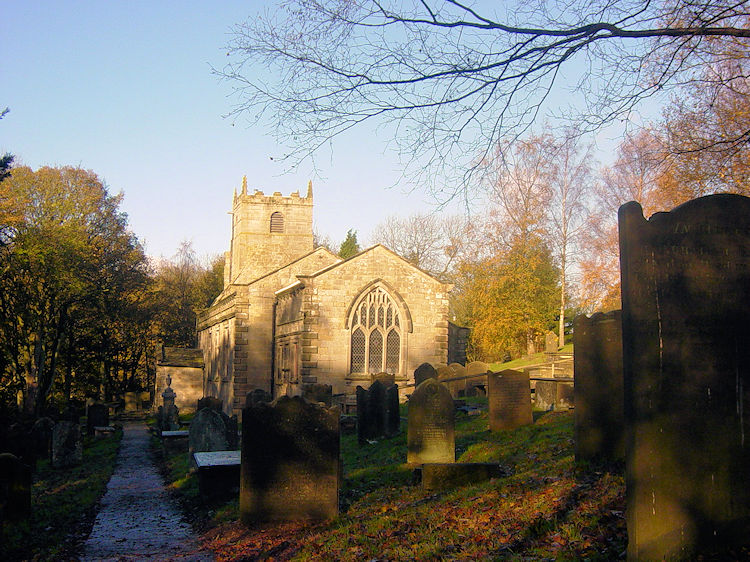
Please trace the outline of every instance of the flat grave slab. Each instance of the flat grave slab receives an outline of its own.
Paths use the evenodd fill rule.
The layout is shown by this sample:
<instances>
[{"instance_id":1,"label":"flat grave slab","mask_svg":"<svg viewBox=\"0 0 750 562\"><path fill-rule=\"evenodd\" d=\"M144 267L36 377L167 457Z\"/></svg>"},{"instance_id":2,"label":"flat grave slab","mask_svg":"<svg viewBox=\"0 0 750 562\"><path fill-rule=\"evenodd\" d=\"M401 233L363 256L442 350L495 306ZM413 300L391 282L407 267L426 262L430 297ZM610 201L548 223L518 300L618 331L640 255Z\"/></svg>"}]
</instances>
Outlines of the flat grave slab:
<instances>
[{"instance_id":1,"label":"flat grave slab","mask_svg":"<svg viewBox=\"0 0 750 562\"><path fill-rule=\"evenodd\" d=\"M236 450L234 451L224 451L202 452L197 452L193 454L198 469L209 467L222 466L227 466L240 465L241 461L241 450Z\"/></svg>"}]
</instances>

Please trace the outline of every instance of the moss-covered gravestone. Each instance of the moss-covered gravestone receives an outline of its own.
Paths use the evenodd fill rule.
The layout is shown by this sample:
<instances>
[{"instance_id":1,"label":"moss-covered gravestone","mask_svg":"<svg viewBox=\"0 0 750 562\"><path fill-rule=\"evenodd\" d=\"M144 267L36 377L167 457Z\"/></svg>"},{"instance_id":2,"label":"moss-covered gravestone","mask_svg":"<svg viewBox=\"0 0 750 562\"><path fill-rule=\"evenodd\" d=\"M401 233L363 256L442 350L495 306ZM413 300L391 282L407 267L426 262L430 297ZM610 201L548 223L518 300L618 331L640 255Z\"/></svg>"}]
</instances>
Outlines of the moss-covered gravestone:
<instances>
[{"instance_id":1,"label":"moss-covered gravestone","mask_svg":"<svg viewBox=\"0 0 750 562\"><path fill-rule=\"evenodd\" d=\"M422 382L410 397L408 407L407 462L411 464L438 463L450 463L455 462L455 421L453 400L448 389L435 379L429 378Z\"/></svg>"},{"instance_id":2,"label":"moss-covered gravestone","mask_svg":"<svg viewBox=\"0 0 750 562\"><path fill-rule=\"evenodd\" d=\"M514 429L520 426L533 423L529 374L508 369L497 373L493 372L488 373L488 398L490 431Z\"/></svg>"},{"instance_id":3,"label":"moss-covered gravestone","mask_svg":"<svg viewBox=\"0 0 750 562\"><path fill-rule=\"evenodd\" d=\"M646 220L638 203L630 202L619 209L621 267L624 409L627 431L626 458L628 558L641 560L692 559L704 554L709 558L734 558L731 549L750 546L750 198L724 194L695 199L667 213L658 213Z\"/></svg>"},{"instance_id":4,"label":"moss-covered gravestone","mask_svg":"<svg viewBox=\"0 0 750 562\"><path fill-rule=\"evenodd\" d=\"M592 316L579 315L574 322L575 346L574 360L575 424L575 454L577 460L599 460L611 461L624 459L625 453L624 436L622 346L621 312L617 310L605 314L599 313Z\"/></svg>"},{"instance_id":5,"label":"moss-covered gravestone","mask_svg":"<svg viewBox=\"0 0 750 562\"><path fill-rule=\"evenodd\" d=\"M260 521L311 519L327 519L338 515L338 495L340 479L339 464L339 409L310 403L299 397L282 396L270 404L260 403L243 409L240 498L240 513L242 521L248 524Z\"/></svg>"}]
</instances>

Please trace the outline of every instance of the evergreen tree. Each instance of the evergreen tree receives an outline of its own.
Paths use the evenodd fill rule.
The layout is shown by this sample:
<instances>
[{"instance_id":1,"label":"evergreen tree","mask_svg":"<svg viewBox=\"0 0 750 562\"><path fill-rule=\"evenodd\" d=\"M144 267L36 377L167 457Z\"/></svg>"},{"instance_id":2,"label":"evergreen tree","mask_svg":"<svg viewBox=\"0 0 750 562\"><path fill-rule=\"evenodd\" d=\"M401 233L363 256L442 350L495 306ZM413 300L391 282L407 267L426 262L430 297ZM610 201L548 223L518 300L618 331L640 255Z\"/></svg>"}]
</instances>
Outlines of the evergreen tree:
<instances>
[{"instance_id":1,"label":"evergreen tree","mask_svg":"<svg viewBox=\"0 0 750 562\"><path fill-rule=\"evenodd\" d=\"M360 247L357 240L357 234L355 230L351 229L347 233L345 240L341 243L339 251L339 256L344 259L346 259L355 255L360 252Z\"/></svg>"}]
</instances>

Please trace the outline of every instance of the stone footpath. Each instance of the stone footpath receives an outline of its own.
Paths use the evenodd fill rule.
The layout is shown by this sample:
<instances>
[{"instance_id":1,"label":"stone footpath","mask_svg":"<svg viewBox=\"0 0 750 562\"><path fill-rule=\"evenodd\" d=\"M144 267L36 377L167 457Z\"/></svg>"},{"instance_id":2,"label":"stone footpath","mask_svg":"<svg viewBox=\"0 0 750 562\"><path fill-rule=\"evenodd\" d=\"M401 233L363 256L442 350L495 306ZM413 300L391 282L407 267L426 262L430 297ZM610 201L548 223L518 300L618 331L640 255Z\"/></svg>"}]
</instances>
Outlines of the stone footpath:
<instances>
[{"instance_id":1,"label":"stone footpath","mask_svg":"<svg viewBox=\"0 0 750 562\"><path fill-rule=\"evenodd\" d=\"M110 480L92 531L85 545L81 560L88 561L172 560L191 561L211 561L214 557L211 553L201 549L189 525L184 521L178 507L165 489L161 478L149 455L149 435L144 423L130 423L125 425L123 438L115 470Z\"/></svg>"}]
</instances>

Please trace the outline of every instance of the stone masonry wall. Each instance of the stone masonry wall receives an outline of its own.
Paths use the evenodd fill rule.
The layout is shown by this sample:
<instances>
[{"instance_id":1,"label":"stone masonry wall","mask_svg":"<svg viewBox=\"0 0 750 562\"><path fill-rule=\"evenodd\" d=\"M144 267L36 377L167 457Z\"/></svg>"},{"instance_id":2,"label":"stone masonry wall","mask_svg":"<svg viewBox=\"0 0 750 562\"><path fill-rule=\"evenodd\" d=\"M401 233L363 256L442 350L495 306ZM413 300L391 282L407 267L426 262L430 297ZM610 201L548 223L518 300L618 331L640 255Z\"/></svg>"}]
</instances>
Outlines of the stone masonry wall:
<instances>
[{"instance_id":1,"label":"stone masonry wall","mask_svg":"<svg viewBox=\"0 0 750 562\"><path fill-rule=\"evenodd\" d=\"M448 344L448 293L451 287L432 278L382 246L377 246L314 277L300 278L305 285L302 302L304 317L305 331L302 335L302 382L332 384L334 393L353 393L359 381L350 377L350 331L347 327L347 316L355 299L372 288L371 283L379 279L404 299L411 317L412 327L411 333L406 328L407 318L403 310L401 316L403 341L400 373L396 377L401 383L412 382L414 369L423 362L442 363L447 362ZM390 294L397 301L396 295Z\"/></svg>"}]
</instances>

